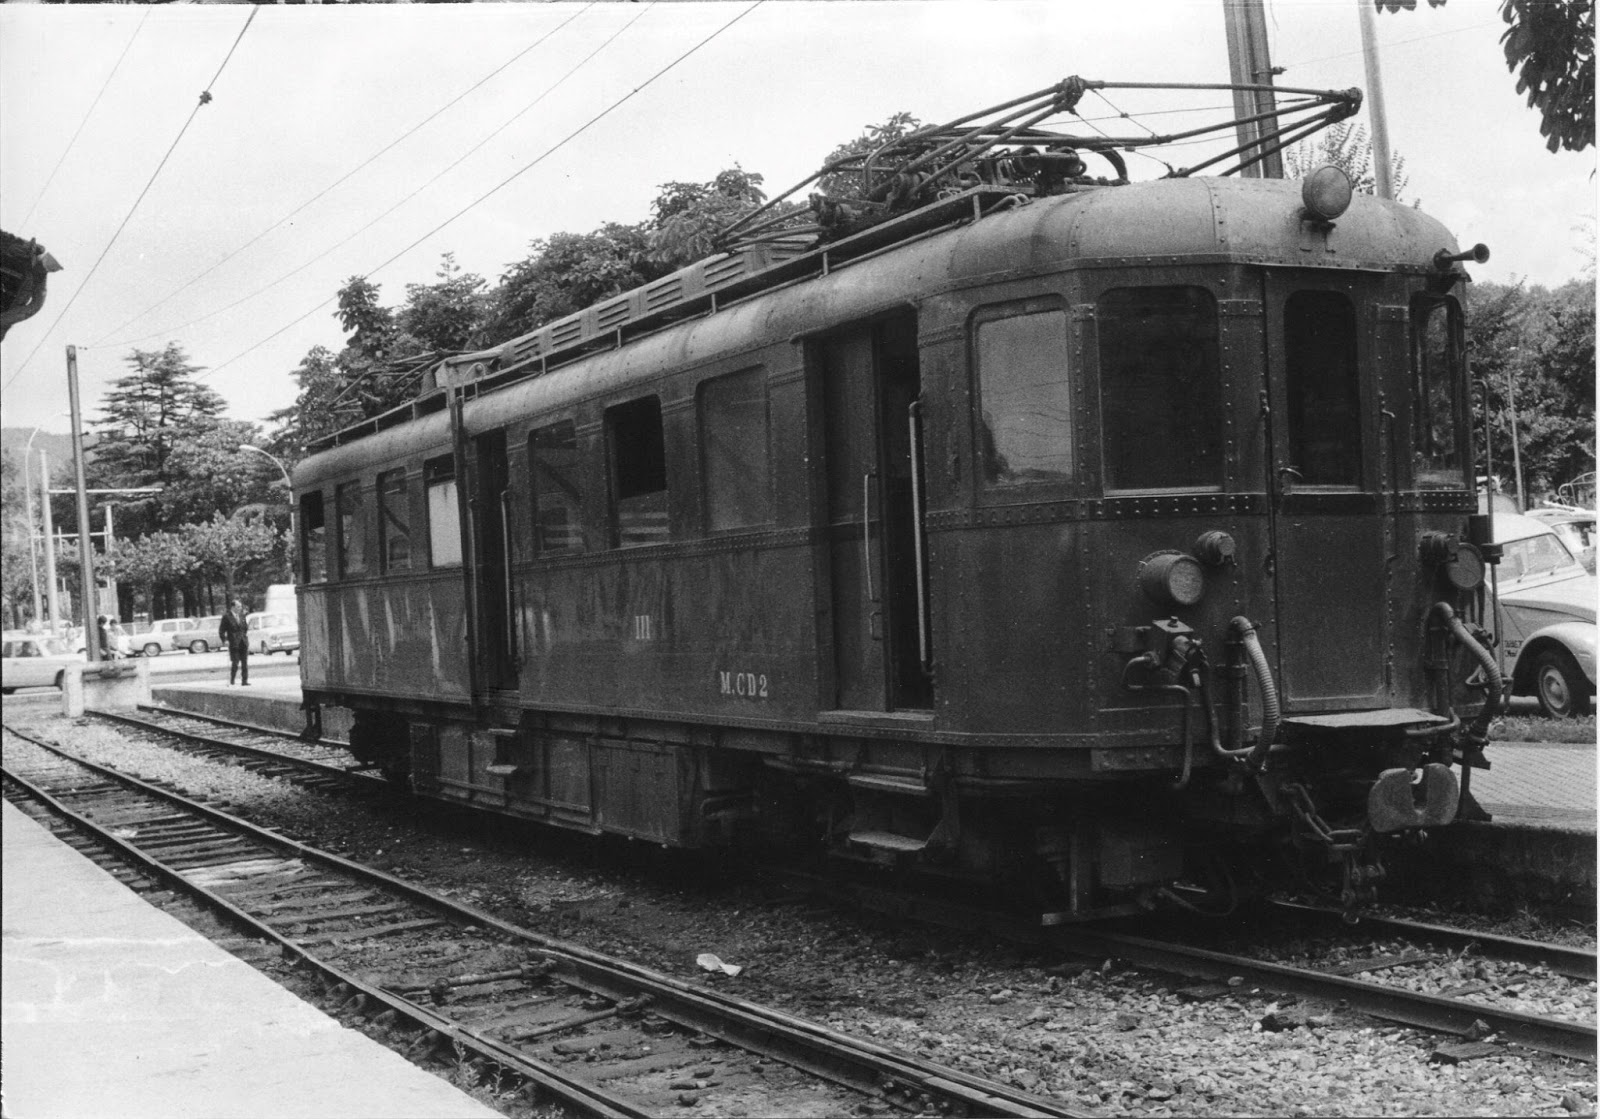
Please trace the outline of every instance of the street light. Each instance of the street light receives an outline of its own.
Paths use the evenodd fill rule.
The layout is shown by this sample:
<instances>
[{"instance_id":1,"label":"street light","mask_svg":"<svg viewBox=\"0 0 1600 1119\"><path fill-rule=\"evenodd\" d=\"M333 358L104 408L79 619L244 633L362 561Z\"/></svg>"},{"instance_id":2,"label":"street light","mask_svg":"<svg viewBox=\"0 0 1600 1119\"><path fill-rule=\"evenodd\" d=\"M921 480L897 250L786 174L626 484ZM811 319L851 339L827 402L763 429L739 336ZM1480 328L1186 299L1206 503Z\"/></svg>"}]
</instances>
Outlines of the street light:
<instances>
[{"instance_id":1,"label":"street light","mask_svg":"<svg viewBox=\"0 0 1600 1119\"><path fill-rule=\"evenodd\" d=\"M280 470L289 493L287 499L290 517L291 557L290 568L291 582L293 581L295 565L293 558L294 551L298 546L298 539L295 504L290 475L283 463L275 456L258 446L247 444L240 444L237 450L252 452L269 460Z\"/></svg>"}]
</instances>

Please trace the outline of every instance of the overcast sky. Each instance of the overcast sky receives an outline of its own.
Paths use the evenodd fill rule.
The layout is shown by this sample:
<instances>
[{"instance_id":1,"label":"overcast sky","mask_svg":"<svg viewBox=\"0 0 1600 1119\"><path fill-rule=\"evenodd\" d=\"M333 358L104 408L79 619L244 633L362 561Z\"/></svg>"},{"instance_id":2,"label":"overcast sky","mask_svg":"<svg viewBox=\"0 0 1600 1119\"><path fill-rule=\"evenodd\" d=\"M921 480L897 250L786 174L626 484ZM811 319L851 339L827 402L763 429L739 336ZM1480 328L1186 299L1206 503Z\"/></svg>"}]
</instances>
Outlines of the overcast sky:
<instances>
[{"instance_id":1,"label":"overcast sky","mask_svg":"<svg viewBox=\"0 0 1600 1119\"><path fill-rule=\"evenodd\" d=\"M708 179L733 163L763 174L772 193L808 175L834 146L901 109L935 122L1045 87L1068 75L1123 81L1226 82L1228 69L1221 0L814 3L810 1L317 7L0 5L0 226L41 243L62 263L42 312L11 330L0 352L3 424L66 431L65 345L77 344L88 414L131 350L179 342L240 418L259 419L294 400L291 371L311 346L343 344L332 299L350 275L369 274L390 306L403 301L406 283L432 283L443 251L493 284L538 236L643 220L661 182ZM1593 261L1594 152L1550 154L1503 61L1498 0L1452 0L1378 18L1392 148L1405 159L1406 196L1444 221L1464 244L1487 242L1494 256L1475 278L1559 285ZM1365 88L1357 0L1268 0L1271 53L1285 86ZM1152 160L1133 161L1135 179L1161 173ZM401 137L405 139L342 183L333 184ZM1149 105L1132 97L1112 99L1124 110Z\"/></svg>"}]
</instances>

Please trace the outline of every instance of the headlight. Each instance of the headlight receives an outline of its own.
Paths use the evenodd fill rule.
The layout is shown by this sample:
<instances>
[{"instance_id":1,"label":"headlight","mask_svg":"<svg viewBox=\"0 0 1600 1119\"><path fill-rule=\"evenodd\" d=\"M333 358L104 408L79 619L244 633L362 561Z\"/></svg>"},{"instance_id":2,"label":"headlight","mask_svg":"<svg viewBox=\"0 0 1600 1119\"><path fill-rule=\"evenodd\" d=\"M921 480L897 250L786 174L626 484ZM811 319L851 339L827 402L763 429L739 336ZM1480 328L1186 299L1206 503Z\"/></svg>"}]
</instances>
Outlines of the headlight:
<instances>
[{"instance_id":1,"label":"headlight","mask_svg":"<svg viewBox=\"0 0 1600 1119\"><path fill-rule=\"evenodd\" d=\"M1191 606L1199 602L1204 592L1204 572L1199 561L1189 554L1177 552L1163 552L1154 554L1141 561L1138 577L1141 588L1147 596L1158 603Z\"/></svg>"}]
</instances>

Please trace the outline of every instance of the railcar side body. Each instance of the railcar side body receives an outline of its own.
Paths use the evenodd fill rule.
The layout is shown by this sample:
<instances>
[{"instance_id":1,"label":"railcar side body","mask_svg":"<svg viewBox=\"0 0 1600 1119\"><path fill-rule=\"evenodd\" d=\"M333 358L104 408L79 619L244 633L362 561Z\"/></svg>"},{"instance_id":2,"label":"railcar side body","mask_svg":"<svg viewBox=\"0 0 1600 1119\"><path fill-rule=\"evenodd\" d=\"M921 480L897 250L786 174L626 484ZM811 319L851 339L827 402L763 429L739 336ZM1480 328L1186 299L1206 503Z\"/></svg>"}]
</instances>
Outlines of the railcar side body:
<instances>
[{"instance_id":1,"label":"railcar side body","mask_svg":"<svg viewBox=\"0 0 1600 1119\"><path fill-rule=\"evenodd\" d=\"M841 263L785 261L782 281L552 367L515 359L517 344L455 363L405 415L333 444L299 464L302 667L307 702L355 709L354 749L422 793L560 824L686 845L726 841L748 830L977 876L1045 874L1064 913L1086 916L1181 877L1197 828L1301 834L1337 853L1363 847L1362 835L1449 822L1459 800L1451 765L1481 762L1483 690L1471 689L1484 593L1467 520L1474 511L1461 314L1450 234L1418 210L1359 195L1336 222L1309 217L1293 182L1189 178L1066 193L921 233Z\"/></svg>"}]
</instances>

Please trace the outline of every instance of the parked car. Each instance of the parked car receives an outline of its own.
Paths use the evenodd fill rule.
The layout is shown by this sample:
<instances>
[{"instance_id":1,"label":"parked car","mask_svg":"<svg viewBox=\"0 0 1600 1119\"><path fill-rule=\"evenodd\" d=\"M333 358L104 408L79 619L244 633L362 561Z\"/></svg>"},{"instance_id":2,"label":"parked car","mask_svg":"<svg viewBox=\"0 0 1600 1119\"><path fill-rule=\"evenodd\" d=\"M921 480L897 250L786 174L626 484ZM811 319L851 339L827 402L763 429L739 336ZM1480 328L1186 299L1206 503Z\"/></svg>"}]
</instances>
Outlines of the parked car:
<instances>
[{"instance_id":1,"label":"parked car","mask_svg":"<svg viewBox=\"0 0 1600 1119\"><path fill-rule=\"evenodd\" d=\"M1513 515L1495 515L1495 535L1505 552L1497 570L1503 647L1510 669L1513 695L1533 695L1547 714L1561 719L1589 711L1596 686L1596 576L1585 569L1554 530L1536 518Z\"/></svg>"},{"instance_id":2,"label":"parked car","mask_svg":"<svg viewBox=\"0 0 1600 1119\"><path fill-rule=\"evenodd\" d=\"M175 651L189 648L192 633L198 625L197 620L192 618L160 619L152 623L148 631L133 635L132 644L136 655L156 656L166 651Z\"/></svg>"},{"instance_id":3,"label":"parked car","mask_svg":"<svg viewBox=\"0 0 1600 1119\"><path fill-rule=\"evenodd\" d=\"M205 653L211 650L224 648L218 634L222 616L216 615L195 619L195 628L186 632L184 646L191 653Z\"/></svg>"},{"instance_id":4,"label":"parked car","mask_svg":"<svg viewBox=\"0 0 1600 1119\"><path fill-rule=\"evenodd\" d=\"M293 614L260 612L248 615L246 620L251 651L266 654L277 652L291 653L301 648L297 617Z\"/></svg>"},{"instance_id":5,"label":"parked car","mask_svg":"<svg viewBox=\"0 0 1600 1119\"><path fill-rule=\"evenodd\" d=\"M1595 511L1556 506L1531 509L1527 515L1551 527L1563 540L1585 569L1593 573L1596 569L1595 561L1596 553L1595 541L1596 517Z\"/></svg>"},{"instance_id":6,"label":"parked car","mask_svg":"<svg viewBox=\"0 0 1600 1119\"><path fill-rule=\"evenodd\" d=\"M83 652L72 652L70 642L63 638L22 633L5 635L0 641L0 692L9 695L18 688L38 686L61 688L66 666L84 662Z\"/></svg>"},{"instance_id":7,"label":"parked car","mask_svg":"<svg viewBox=\"0 0 1600 1119\"><path fill-rule=\"evenodd\" d=\"M118 630L109 634L113 657L128 657L134 655L133 641L126 632ZM86 655L87 647L83 626L73 628L68 638L72 653Z\"/></svg>"}]
</instances>

